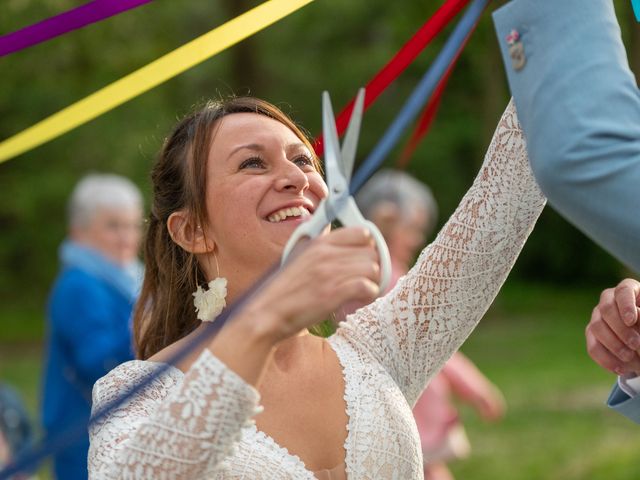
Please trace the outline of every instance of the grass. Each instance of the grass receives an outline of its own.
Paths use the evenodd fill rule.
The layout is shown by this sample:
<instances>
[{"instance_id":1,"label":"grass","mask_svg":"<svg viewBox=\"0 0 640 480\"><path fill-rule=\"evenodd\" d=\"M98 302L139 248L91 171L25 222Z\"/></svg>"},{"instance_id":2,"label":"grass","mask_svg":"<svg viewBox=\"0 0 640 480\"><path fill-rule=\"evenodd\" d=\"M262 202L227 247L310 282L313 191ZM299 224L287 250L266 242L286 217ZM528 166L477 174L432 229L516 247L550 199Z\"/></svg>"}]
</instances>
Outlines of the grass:
<instances>
[{"instance_id":1,"label":"grass","mask_svg":"<svg viewBox=\"0 0 640 480\"><path fill-rule=\"evenodd\" d=\"M603 405L615 378L591 362L584 348L584 330L599 292L592 289L572 289L543 286L509 284L501 294L488 314L463 347L463 351L503 390L508 402L507 418L497 424L484 424L468 409L463 409L463 416L473 447L472 458L452 465L452 470L458 479L561 480L622 480L638 478L640 439L637 426Z\"/></svg>"},{"instance_id":2,"label":"grass","mask_svg":"<svg viewBox=\"0 0 640 480\"><path fill-rule=\"evenodd\" d=\"M471 458L450 465L458 480L628 480L639 478L640 427L608 409L604 404L614 377L590 362L584 347L584 329L599 292L595 289L579 289L509 282L485 318L463 347L463 351L504 391L508 405L508 412L504 420L496 424L485 424L468 408L461 406L461 411L473 448ZM0 378L18 388L22 393L30 410L35 413L37 407L42 353L42 307L28 306L24 308L4 308L0 316Z\"/></svg>"}]
</instances>

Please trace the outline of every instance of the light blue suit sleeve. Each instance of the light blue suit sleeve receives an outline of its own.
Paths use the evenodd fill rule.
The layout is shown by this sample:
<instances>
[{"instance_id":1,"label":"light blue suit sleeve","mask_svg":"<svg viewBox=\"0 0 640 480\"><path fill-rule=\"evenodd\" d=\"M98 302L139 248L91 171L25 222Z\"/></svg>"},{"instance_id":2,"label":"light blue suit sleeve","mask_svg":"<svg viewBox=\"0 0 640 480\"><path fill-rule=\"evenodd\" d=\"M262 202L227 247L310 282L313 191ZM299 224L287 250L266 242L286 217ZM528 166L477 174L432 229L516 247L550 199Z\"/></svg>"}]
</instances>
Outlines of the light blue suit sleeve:
<instances>
[{"instance_id":1,"label":"light blue suit sleeve","mask_svg":"<svg viewBox=\"0 0 640 480\"><path fill-rule=\"evenodd\" d=\"M630 397L616 384L613 388L607 401L607 405L630 419L636 423L640 424L640 395L633 398Z\"/></svg>"},{"instance_id":2,"label":"light blue suit sleeve","mask_svg":"<svg viewBox=\"0 0 640 480\"><path fill-rule=\"evenodd\" d=\"M527 141L531 165L541 188L555 209L599 244L636 271L640 272L640 97L634 77L629 67L611 0L513 0L494 13L494 20L511 90ZM526 62L518 71L511 59L506 38L514 28L519 34Z\"/></svg>"}]
</instances>

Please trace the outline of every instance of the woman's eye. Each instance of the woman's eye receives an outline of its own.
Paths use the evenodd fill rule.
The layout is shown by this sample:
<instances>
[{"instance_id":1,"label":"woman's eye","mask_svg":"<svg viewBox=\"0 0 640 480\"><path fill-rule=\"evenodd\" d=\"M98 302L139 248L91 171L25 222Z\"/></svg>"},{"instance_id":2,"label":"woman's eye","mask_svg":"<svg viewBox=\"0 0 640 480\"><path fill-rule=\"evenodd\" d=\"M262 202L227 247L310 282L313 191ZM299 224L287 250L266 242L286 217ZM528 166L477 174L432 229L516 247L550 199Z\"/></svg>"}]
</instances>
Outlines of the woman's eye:
<instances>
[{"instance_id":1,"label":"woman's eye","mask_svg":"<svg viewBox=\"0 0 640 480\"><path fill-rule=\"evenodd\" d=\"M292 161L301 168L312 167L310 168L315 168L314 164L313 159L308 156L304 155L300 155L302 156L297 157Z\"/></svg>"},{"instance_id":2,"label":"woman's eye","mask_svg":"<svg viewBox=\"0 0 640 480\"><path fill-rule=\"evenodd\" d=\"M260 168L264 167L264 162L261 158L257 157L253 157L248 159L247 159L242 162L239 167L239 169L254 168Z\"/></svg>"}]
</instances>

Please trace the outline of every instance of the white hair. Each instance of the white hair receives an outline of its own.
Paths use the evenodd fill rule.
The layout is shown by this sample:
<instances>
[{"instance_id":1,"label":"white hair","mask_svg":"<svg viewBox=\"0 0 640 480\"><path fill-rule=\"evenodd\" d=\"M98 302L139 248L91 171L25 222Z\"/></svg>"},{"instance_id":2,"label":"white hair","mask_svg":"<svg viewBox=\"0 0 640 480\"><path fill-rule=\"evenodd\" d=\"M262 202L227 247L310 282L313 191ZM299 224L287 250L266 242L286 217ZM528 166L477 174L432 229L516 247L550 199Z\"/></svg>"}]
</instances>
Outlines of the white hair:
<instances>
[{"instance_id":1,"label":"white hair","mask_svg":"<svg viewBox=\"0 0 640 480\"><path fill-rule=\"evenodd\" d=\"M68 218L70 227L86 227L99 209L117 209L142 208L142 196L137 186L125 177L113 174L89 174L80 180L76 185L71 195L68 205Z\"/></svg>"},{"instance_id":2,"label":"white hair","mask_svg":"<svg viewBox=\"0 0 640 480\"><path fill-rule=\"evenodd\" d=\"M403 171L384 169L372 176L356 195L355 199L361 211L366 218L371 219L376 208L383 202L395 205L403 217L407 218L409 212L417 206L421 206L426 209L429 219L425 234L429 236L437 221L438 209L436 201L429 187Z\"/></svg>"}]
</instances>

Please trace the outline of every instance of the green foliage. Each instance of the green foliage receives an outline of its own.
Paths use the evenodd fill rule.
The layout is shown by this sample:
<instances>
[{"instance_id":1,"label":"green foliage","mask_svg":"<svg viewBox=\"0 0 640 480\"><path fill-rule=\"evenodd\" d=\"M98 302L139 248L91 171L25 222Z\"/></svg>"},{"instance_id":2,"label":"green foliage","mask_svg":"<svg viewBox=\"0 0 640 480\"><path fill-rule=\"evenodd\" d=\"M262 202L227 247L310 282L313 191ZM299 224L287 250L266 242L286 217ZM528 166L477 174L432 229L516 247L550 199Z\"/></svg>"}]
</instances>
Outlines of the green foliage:
<instances>
[{"instance_id":1,"label":"green foliage","mask_svg":"<svg viewBox=\"0 0 640 480\"><path fill-rule=\"evenodd\" d=\"M391 2L379 0L318 0L208 61L55 140L0 165L0 300L3 304L28 301L40 306L57 269L56 248L65 235L65 205L69 192L79 178L90 171L111 171L129 176L149 193L148 174L156 151L175 120L203 99L233 93L258 95L284 107L312 133L320 132L320 92L330 90L337 111L380 69L442 2ZM26 50L0 59L0 138L5 139L260 3L256 0L236 0L175 2L159 0L147 5ZM431 185L441 205L441 222L445 221L476 174L496 122L509 97L491 19L487 11L453 75L432 131L417 151L409 170ZM515 274L522 277L609 282L620 274L620 266L558 217L547 212L537 228ZM359 152L364 157L374 146L444 42L445 35L435 41L366 114ZM0 17L0 32L9 32L78 5L70 0L5 0ZM620 5L622 18L630 18L629 6ZM392 166L397 152L387 161Z\"/></svg>"},{"instance_id":2,"label":"green foliage","mask_svg":"<svg viewBox=\"0 0 640 480\"><path fill-rule=\"evenodd\" d=\"M598 299L598 290L592 288L554 287L528 283L508 282L485 318L463 347L463 351L501 388L507 400L508 410L504 420L495 424L484 423L468 408L463 408L463 416L472 445L472 456L467 460L454 463L452 469L456 478L465 479L552 480L625 480L637 477L636 456L640 441L629 434L637 427L624 417L609 410L604 403L615 378L591 362L585 351L584 328L590 316L591 309Z\"/></svg>"},{"instance_id":3,"label":"green foliage","mask_svg":"<svg viewBox=\"0 0 640 480\"><path fill-rule=\"evenodd\" d=\"M327 319L316 325L312 326L309 330L311 334L321 337L326 338L332 335L336 330L335 319Z\"/></svg>"}]
</instances>

